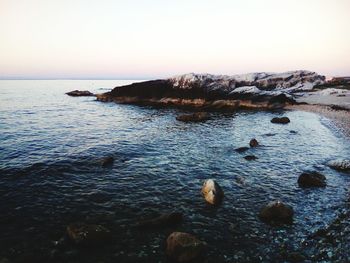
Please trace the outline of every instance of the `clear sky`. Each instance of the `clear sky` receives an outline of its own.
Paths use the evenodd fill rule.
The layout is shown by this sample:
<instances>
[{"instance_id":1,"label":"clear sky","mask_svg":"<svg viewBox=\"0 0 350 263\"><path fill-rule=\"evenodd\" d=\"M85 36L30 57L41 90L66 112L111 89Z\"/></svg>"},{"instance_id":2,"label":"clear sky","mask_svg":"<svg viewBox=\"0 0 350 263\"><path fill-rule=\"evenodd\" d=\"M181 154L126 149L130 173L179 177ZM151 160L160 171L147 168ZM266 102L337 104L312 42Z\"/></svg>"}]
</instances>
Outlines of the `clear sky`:
<instances>
[{"instance_id":1,"label":"clear sky","mask_svg":"<svg viewBox=\"0 0 350 263\"><path fill-rule=\"evenodd\" d=\"M147 0L95 0L0 0L0 78L13 77L50 78L144 78L163 77L190 72L205 72L217 74L230 74L261 71L271 71L275 72L298 69L307 69L327 75L350 75L350 0Z\"/></svg>"}]
</instances>

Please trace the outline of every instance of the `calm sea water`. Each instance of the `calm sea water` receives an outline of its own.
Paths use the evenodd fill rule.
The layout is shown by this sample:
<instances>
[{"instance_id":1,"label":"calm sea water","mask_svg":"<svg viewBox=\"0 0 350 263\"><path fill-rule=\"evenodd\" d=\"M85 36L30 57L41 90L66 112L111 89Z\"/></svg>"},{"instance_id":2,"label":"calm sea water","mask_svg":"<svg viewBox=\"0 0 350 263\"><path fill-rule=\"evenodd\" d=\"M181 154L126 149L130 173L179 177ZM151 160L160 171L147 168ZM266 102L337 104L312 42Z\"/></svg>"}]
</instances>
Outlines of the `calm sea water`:
<instances>
[{"instance_id":1,"label":"calm sea water","mask_svg":"<svg viewBox=\"0 0 350 263\"><path fill-rule=\"evenodd\" d=\"M327 160L350 155L349 141L336 133L328 122L315 114L295 111L277 113L261 112L212 113L212 119L204 123L183 123L176 121L175 116L185 111L174 109L161 109L97 102L94 97L68 97L65 92L75 89L104 92L118 85L130 83L132 81L108 80L22 80L18 81L0 81L0 256L24 262L165 262L164 243L167 235L173 231L183 231L193 233L210 245L207 254L210 262L280 261L282 250L293 251L303 250L302 244L309 234L331 222L343 207L349 191L350 177L332 170L326 166ZM114 238L103 247L86 250L78 248L69 243L58 247L55 242L64 236L66 226L73 222L99 223L112 230ZM294 225L273 227L259 221L257 214L264 203L277 198L293 206L295 211ZM139 231L131 226L138 220L171 211L178 211L184 214L184 222L179 227ZM215 178L226 192L223 204L217 208L208 207L201 196L200 191L203 179ZM305 170L316 170L326 175L328 186L323 189L301 190L297 184L298 175ZM234 151L236 147L247 146L251 138L256 138L263 146L247 151L260 159L254 161L246 161L241 154ZM270 124L270 118L279 115L288 116L292 122L287 125ZM112 167L104 168L100 166L100 159L112 155L116 160Z\"/></svg>"}]
</instances>

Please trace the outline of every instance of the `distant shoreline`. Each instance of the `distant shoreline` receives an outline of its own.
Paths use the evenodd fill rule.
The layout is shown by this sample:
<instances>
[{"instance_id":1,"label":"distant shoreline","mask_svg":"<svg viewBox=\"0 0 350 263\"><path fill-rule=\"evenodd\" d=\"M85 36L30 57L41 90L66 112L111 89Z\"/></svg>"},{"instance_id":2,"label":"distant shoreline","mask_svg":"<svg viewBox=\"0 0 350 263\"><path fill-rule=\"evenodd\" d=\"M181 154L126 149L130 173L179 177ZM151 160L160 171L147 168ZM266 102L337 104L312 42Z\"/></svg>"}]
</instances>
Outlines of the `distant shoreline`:
<instances>
[{"instance_id":1,"label":"distant shoreline","mask_svg":"<svg viewBox=\"0 0 350 263\"><path fill-rule=\"evenodd\" d=\"M298 110L315 113L325 117L331 121L337 128L337 129L349 139L350 139L350 111L348 110L333 110L330 106L324 105L300 104L302 105L290 105L286 107L286 109L297 110Z\"/></svg>"}]
</instances>

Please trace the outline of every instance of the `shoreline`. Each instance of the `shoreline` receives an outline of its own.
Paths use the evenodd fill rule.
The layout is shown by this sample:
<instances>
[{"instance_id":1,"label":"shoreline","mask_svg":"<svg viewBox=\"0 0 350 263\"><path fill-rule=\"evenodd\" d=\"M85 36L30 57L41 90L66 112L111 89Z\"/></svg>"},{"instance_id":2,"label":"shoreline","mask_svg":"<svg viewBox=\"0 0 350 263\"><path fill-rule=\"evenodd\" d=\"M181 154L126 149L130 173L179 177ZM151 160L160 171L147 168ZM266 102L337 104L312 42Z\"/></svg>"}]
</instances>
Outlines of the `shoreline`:
<instances>
[{"instance_id":1,"label":"shoreline","mask_svg":"<svg viewBox=\"0 0 350 263\"><path fill-rule=\"evenodd\" d=\"M350 139L350 110L344 109L339 110L337 109L333 109L331 105L309 104L298 104L294 105L289 105L284 108L286 109L293 110L297 110L315 113L326 118L330 120L332 124L336 127L337 131L342 133L347 139Z\"/></svg>"}]
</instances>

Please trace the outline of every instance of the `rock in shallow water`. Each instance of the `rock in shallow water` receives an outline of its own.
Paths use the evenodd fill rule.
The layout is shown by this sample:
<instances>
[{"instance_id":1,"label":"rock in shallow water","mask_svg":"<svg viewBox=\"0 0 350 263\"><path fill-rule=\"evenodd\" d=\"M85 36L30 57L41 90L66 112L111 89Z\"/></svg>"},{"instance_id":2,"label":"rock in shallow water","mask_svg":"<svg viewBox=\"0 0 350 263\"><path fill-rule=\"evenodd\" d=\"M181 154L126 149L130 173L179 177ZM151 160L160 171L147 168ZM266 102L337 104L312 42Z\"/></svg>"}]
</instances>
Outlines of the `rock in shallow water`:
<instances>
[{"instance_id":1,"label":"rock in shallow water","mask_svg":"<svg viewBox=\"0 0 350 263\"><path fill-rule=\"evenodd\" d=\"M350 160L346 159L338 159L340 160L335 160L328 162L328 166L334 169L341 171L350 171Z\"/></svg>"},{"instance_id":2,"label":"rock in shallow water","mask_svg":"<svg viewBox=\"0 0 350 263\"><path fill-rule=\"evenodd\" d=\"M290 119L288 117L284 117L278 118L280 117L274 117L271 121L271 123L273 123L286 124L290 122Z\"/></svg>"},{"instance_id":3,"label":"rock in shallow water","mask_svg":"<svg viewBox=\"0 0 350 263\"><path fill-rule=\"evenodd\" d=\"M206 246L205 242L201 241L191 234L179 232L174 232L168 236L167 241L166 253L170 258L176 262L190 262L198 258L202 255L203 251Z\"/></svg>"},{"instance_id":4,"label":"rock in shallow water","mask_svg":"<svg viewBox=\"0 0 350 263\"><path fill-rule=\"evenodd\" d=\"M260 211L259 216L260 219L265 222L272 223L270 222L290 223L293 221L293 217L294 213L293 208L288 205L285 204L280 201L273 201L268 204Z\"/></svg>"},{"instance_id":5,"label":"rock in shallow water","mask_svg":"<svg viewBox=\"0 0 350 263\"><path fill-rule=\"evenodd\" d=\"M188 114L180 115L176 117L176 120L184 122L201 122L205 121L209 119L209 115L207 113L203 112L196 112L198 113Z\"/></svg>"},{"instance_id":6,"label":"rock in shallow water","mask_svg":"<svg viewBox=\"0 0 350 263\"><path fill-rule=\"evenodd\" d=\"M305 172L300 175L298 179L298 182L299 186L304 188L311 187L325 187L326 185L326 177L323 175L319 173L314 171L315 172Z\"/></svg>"},{"instance_id":7,"label":"rock in shallow water","mask_svg":"<svg viewBox=\"0 0 350 263\"><path fill-rule=\"evenodd\" d=\"M73 91L67 92L66 94L70 96L94 96L94 94L86 90L87 91L83 91L75 90Z\"/></svg>"},{"instance_id":8,"label":"rock in shallow water","mask_svg":"<svg viewBox=\"0 0 350 263\"><path fill-rule=\"evenodd\" d=\"M103 167L107 167L112 165L114 161L114 158L110 156L108 157L106 157L101 160L101 166Z\"/></svg>"},{"instance_id":9,"label":"rock in shallow water","mask_svg":"<svg viewBox=\"0 0 350 263\"><path fill-rule=\"evenodd\" d=\"M208 203L213 205L217 205L221 203L224 196L224 195L223 191L219 185L216 181L212 179L209 179L204 182L204 183L201 191L205 199Z\"/></svg>"},{"instance_id":10,"label":"rock in shallow water","mask_svg":"<svg viewBox=\"0 0 350 263\"><path fill-rule=\"evenodd\" d=\"M259 145L258 141L254 138L252 139L251 139L249 143L250 147L257 147Z\"/></svg>"},{"instance_id":11,"label":"rock in shallow water","mask_svg":"<svg viewBox=\"0 0 350 263\"><path fill-rule=\"evenodd\" d=\"M103 243L111 239L112 236L110 230L100 225L90 225L82 223L76 223L74 224L70 224L67 228L67 233L71 240L75 242L78 245L88 246L92 246L103 245Z\"/></svg>"},{"instance_id":12,"label":"rock in shallow water","mask_svg":"<svg viewBox=\"0 0 350 263\"><path fill-rule=\"evenodd\" d=\"M248 155L244 157L244 159L250 161L258 159L259 158L253 155Z\"/></svg>"}]
</instances>

